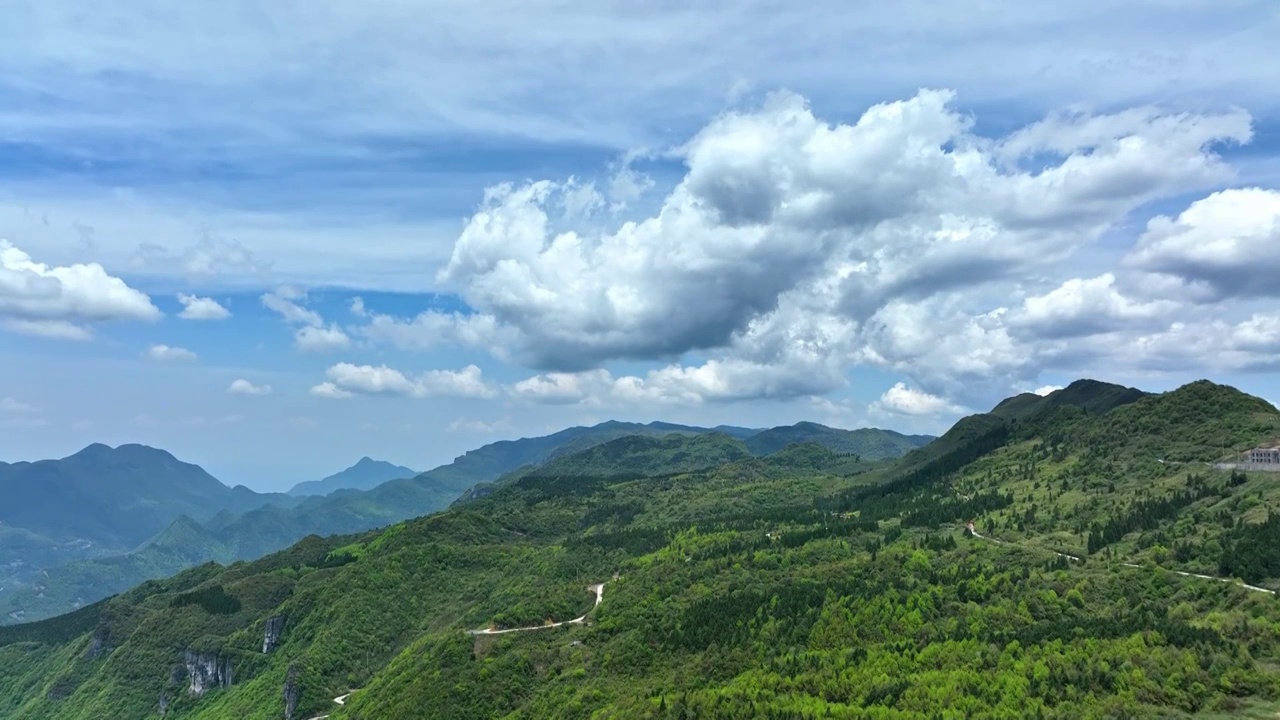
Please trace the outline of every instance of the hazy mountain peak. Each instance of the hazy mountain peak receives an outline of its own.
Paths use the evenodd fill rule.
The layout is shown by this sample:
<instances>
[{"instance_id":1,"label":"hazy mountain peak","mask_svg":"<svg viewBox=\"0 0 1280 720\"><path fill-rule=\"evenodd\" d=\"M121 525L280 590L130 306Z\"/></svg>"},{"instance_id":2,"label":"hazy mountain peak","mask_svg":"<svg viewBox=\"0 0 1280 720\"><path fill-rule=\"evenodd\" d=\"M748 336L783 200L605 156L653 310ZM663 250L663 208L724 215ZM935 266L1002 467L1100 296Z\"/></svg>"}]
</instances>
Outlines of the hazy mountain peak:
<instances>
[{"instance_id":1,"label":"hazy mountain peak","mask_svg":"<svg viewBox=\"0 0 1280 720\"><path fill-rule=\"evenodd\" d=\"M67 459L74 458L85 458L101 456L113 451L113 448L105 444L96 442L88 445L75 453L67 457Z\"/></svg>"},{"instance_id":2,"label":"hazy mountain peak","mask_svg":"<svg viewBox=\"0 0 1280 720\"><path fill-rule=\"evenodd\" d=\"M341 490L369 490L387 481L412 477L418 474L415 470L388 462L374 459L368 456L363 456L353 465L339 472L317 481L307 481L299 483L289 490L288 494L293 496L314 495L326 495Z\"/></svg>"}]
</instances>

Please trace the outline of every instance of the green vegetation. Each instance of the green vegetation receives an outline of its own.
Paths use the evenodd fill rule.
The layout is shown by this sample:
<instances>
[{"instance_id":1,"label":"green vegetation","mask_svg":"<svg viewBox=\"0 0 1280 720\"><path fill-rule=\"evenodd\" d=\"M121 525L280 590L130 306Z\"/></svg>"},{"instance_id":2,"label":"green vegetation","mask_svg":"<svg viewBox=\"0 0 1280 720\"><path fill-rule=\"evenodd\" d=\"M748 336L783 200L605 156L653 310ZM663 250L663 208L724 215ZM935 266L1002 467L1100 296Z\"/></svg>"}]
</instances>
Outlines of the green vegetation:
<instances>
[{"instance_id":1,"label":"green vegetation","mask_svg":"<svg viewBox=\"0 0 1280 720\"><path fill-rule=\"evenodd\" d=\"M469 488L526 465L537 466L575 449L588 449L603 442L633 435L702 434L709 430L665 423L641 424L608 422L591 427L575 427L544 437L494 443L464 454L452 463L410 478L408 469L367 459L339 474L295 489L298 493L259 495L241 486L228 488L197 466L183 463L164 451L132 444L113 449L96 444L64 460L0 465L0 491L8 500L0 509L0 567L18 567L13 575L0 570L0 623L43 619L207 561L250 560L283 548L310 534L345 534L380 527L441 509ZM336 489L340 486L362 486L396 477L366 490ZM16 526L27 522L58 540ZM304 496L311 491L334 491L326 496Z\"/></svg>"},{"instance_id":2,"label":"green vegetation","mask_svg":"<svg viewBox=\"0 0 1280 720\"><path fill-rule=\"evenodd\" d=\"M690 436L677 434L658 437L648 436L625 436L576 453L559 457L524 473L542 476L595 477L622 475L635 477L696 471L754 457L743 442L721 433Z\"/></svg>"},{"instance_id":3,"label":"green vegetation","mask_svg":"<svg viewBox=\"0 0 1280 720\"><path fill-rule=\"evenodd\" d=\"M873 428L850 430L837 429L810 422L802 422L794 425L772 428L746 438L745 443L748 449L757 456L771 455L791 445L801 443L815 443L837 454L855 455L867 460L882 460L896 458L933 440L933 436L921 435L905 435L892 431Z\"/></svg>"},{"instance_id":4,"label":"green vegetation","mask_svg":"<svg viewBox=\"0 0 1280 720\"><path fill-rule=\"evenodd\" d=\"M291 697L295 720L329 712L333 720L397 718L1174 718L1266 717L1280 706L1280 604L1273 595L1171 572L1213 573L1225 557L1241 557L1239 572L1266 586L1280 581L1272 506L1280 497L1280 476L1173 464L1214 461L1222 450L1280 436L1280 414L1229 388L1203 383L1153 397L1094 382L1042 398L1022 396L991 413L962 421L937 443L877 467L818 445L794 445L766 458L752 457L726 434L616 440L549 462L447 512L345 537L312 538L255 562L200 566L58 619L0 631L0 716L27 720L157 716L163 704L166 718L282 718ZM232 669L232 679L192 696L186 664ZM587 624L498 635L468 635L465 629L527 627L586 613ZM262 653L268 618L284 618L278 647ZM607 580L603 602L593 610L588 585ZM355 689L343 707L331 699ZM963 530L971 519L982 538Z\"/></svg>"}]
</instances>

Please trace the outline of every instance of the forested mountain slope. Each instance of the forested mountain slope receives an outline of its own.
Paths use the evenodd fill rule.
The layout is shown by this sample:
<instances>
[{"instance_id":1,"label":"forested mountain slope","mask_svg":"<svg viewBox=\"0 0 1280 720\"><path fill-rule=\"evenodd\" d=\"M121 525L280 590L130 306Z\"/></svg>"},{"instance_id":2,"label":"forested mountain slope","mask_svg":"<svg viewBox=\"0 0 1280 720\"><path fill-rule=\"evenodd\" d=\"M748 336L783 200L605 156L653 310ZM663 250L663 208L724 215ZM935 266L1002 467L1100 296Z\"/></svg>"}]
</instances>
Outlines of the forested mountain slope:
<instances>
[{"instance_id":1,"label":"forested mountain slope","mask_svg":"<svg viewBox=\"0 0 1280 720\"><path fill-rule=\"evenodd\" d=\"M365 531L442 509L472 486L529 463L542 463L573 448L585 449L626 435L698 434L710 430L666 423L637 424L608 421L591 427L573 427L548 436L493 443L469 452L449 464L424 473L381 482L366 490L332 489L328 495L259 495L241 486L228 488L197 466L181 462L165 451L126 445L114 450L97 444L65 460L0 466L0 486L13 490L14 503L0 506L0 568L12 566L13 571L0 571L0 624L34 620L65 612L152 579L167 576L203 562L254 559L287 546L310 534L327 535ZM28 517L47 519L47 523L86 533L105 527L118 535L113 544L97 545L106 532L90 535L91 539L72 546L26 530L15 521ZM398 465L364 461L326 480L322 489L355 480L404 475ZM170 527L180 515L197 521L204 530L191 533L185 524Z\"/></svg>"},{"instance_id":2,"label":"forested mountain slope","mask_svg":"<svg viewBox=\"0 0 1280 720\"><path fill-rule=\"evenodd\" d=\"M675 434L659 437L638 435L626 436L571 454L556 457L542 466L527 469L519 475L596 477L665 475L707 469L754 457L743 442L728 435L719 432L693 436Z\"/></svg>"},{"instance_id":3,"label":"forested mountain slope","mask_svg":"<svg viewBox=\"0 0 1280 720\"><path fill-rule=\"evenodd\" d=\"M481 718L1145 718L1267 716L1280 710L1280 603L1272 593L1172 572L1219 574L1244 547L1255 547L1243 569L1258 586L1280 585L1280 567L1271 559L1276 522L1265 519L1280 494L1280 476L1214 470L1209 465L1223 450L1280 438L1280 413L1257 399L1208 382L1119 404L1092 392L1045 401L1006 419L994 413L961 423L940 447L886 471L847 475L829 471L844 459L815 444L686 473L636 478L598 452L583 470L533 473L450 511L351 537L307 539L287 551L227 568L206 565L46 623L0 629L0 717L22 718L164 717L169 718ZM527 628L584 614L587 622L497 635L468 635L474 628ZM588 585L606 583L599 606ZM962 529L971 519L981 538Z\"/></svg>"},{"instance_id":4,"label":"forested mountain slope","mask_svg":"<svg viewBox=\"0 0 1280 720\"><path fill-rule=\"evenodd\" d=\"M852 430L837 429L811 422L801 422L794 425L777 427L762 431L745 439L746 446L756 455L763 456L777 452L792 444L803 443L816 443L836 453L857 455L868 460L880 460L898 457L933 440L934 436L922 435L906 435L889 430L874 428L863 428Z\"/></svg>"}]
</instances>

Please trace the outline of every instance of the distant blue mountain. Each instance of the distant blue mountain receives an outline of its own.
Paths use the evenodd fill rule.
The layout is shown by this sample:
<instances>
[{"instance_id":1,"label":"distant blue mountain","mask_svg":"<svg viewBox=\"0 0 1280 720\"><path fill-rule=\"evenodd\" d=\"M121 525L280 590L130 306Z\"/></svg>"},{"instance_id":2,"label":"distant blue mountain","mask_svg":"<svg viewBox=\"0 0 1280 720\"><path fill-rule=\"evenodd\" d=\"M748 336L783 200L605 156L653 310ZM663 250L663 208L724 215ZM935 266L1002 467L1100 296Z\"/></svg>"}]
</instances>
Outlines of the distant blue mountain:
<instances>
[{"instance_id":1,"label":"distant blue mountain","mask_svg":"<svg viewBox=\"0 0 1280 720\"><path fill-rule=\"evenodd\" d=\"M370 458L365 456L351 467L317 481L307 481L299 483L289 490L287 494L295 497L317 495L325 495L340 490L368 490L390 480L413 477L419 473L409 468Z\"/></svg>"}]
</instances>

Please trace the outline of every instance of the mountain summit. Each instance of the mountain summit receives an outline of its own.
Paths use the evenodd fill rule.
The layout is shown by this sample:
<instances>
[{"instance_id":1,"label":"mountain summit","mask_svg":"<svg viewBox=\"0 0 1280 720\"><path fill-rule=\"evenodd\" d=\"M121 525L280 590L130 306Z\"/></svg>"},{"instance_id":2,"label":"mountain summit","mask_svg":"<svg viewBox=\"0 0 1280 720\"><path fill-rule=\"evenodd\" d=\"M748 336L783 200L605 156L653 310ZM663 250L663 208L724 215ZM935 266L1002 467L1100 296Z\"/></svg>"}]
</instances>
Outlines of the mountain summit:
<instances>
[{"instance_id":1,"label":"mountain summit","mask_svg":"<svg viewBox=\"0 0 1280 720\"><path fill-rule=\"evenodd\" d=\"M347 489L368 490L390 480L413 477L418 474L415 470L365 456L353 465L339 472L317 481L307 481L299 483L289 490L287 494L293 496L326 495L335 491Z\"/></svg>"},{"instance_id":2,"label":"mountain summit","mask_svg":"<svg viewBox=\"0 0 1280 720\"><path fill-rule=\"evenodd\" d=\"M110 547L132 548L168 526L179 515L186 514L197 519L207 518L238 501L238 494L197 465L180 461L167 451L131 443L114 448L101 444L93 444L66 458L0 465L0 522L21 528L59 542L82 540Z\"/></svg>"}]
</instances>

